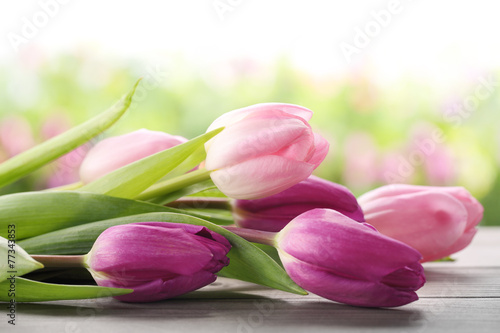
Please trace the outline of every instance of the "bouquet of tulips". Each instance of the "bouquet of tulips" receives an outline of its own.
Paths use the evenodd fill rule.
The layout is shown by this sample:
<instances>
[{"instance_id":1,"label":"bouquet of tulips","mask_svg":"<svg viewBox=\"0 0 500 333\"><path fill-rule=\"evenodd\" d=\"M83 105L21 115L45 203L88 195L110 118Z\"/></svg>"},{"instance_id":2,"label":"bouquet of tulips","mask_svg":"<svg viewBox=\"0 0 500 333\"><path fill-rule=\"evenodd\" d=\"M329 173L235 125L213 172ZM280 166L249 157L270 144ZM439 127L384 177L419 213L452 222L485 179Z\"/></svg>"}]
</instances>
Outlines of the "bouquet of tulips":
<instances>
[{"instance_id":1,"label":"bouquet of tulips","mask_svg":"<svg viewBox=\"0 0 500 333\"><path fill-rule=\"evenodd\" d=\"M214 121L205 133L191 140L161 132L142 130L102 140L91 148L80 167L80 182L58 188L0 196L0 301L13 303L103 297L113 297L124 302L148 302L172 298L210 284L219 276L238 279L297 294L314 293L327 299L352 305L370 307L391 307L404 305L418 299L416 292L425 282L422 262L445 258L467 246L471 241L482 216L482 206L462 187L433 187L406 185L387 185L356 198L346 187L311 175L328 153L329 143L313 131L308 121L313 114L309 109L291 104L270 103L255 105L228 112ZM132 100L136 86L111 108L94 118L0 164L0 186L5 186L77 148L108 128L124 114ZM78 267L87 269L95 282L80 285L48 283L37 272L71 271Z\"/></svg>"}]
</instances>

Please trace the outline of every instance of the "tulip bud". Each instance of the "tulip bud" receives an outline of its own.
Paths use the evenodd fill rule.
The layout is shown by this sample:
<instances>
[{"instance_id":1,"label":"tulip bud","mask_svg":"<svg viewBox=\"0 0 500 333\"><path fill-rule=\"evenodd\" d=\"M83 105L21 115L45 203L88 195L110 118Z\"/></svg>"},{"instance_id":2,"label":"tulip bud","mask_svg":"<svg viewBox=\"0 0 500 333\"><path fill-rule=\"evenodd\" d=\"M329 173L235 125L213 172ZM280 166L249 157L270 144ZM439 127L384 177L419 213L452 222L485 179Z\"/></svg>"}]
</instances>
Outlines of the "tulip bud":
<instances>
[{"instance_id":1,"label":"tulip bud","mask_svg":"<svg viewBox=\"0 0 500 333\"><path fill-rule=\"evenodd\" d=\"M360 222L364 222L363 213L355 197L346 187L320 178L315 176L310 176L309 178L277 194L265 198L254 200L235 200L233 204L233 216L236 224L240 227L260 230L277 232L284 228L289 222L297 216L307 211L317 208L327 208L335 210L356 221Z\"/></svg>"},{"instance_id":2,"label":"tulip bud","mask_svg":"<svg viewBox=\"0 0 500 333\"><path fill-rule=\"evenodd\" d=\"M26 251L16 244L14 240L0 237L0 282L8 279L14 275L16 276L20 276L44 267L41 263L33 259Z\"/></svg>"},{"instance_id":3,"label":"tulip bud","mask_svg":"<svg viewBox=\"0 0 500 333\"><path fill-rule=\"evenodd\" d=\"M209 170L213 170L211 177L218 188L229 197L240 199L256 199L266 197L280 192L309 177L314 169L323 161L328 150L328 142L319 135L312 132L311 126L307 123L313 112L303 107L289 104L269 103L255 105L224 114L213 122L208 131L224 126L224 130L205 144L207 155L205 166Z\"/></svg>"},{"instance_id":4,"label":"tulip bud","mask_svg":"<svg viewBox=\"0 0 500 333\"><path fill-rule=\"evenodd\" d=\"M327 209L315 209L300 215L290 222L276 237L276 243L281 260L288 274L301 287L313 293L331 300L357 306L376 307L391 307L404 305L418 299L416 292L424 283L423 268L419 262L421 255L414 249L398 241L379 233L367 223L359 223L335 211Z\"/></svg>"},{"instance_id":5,"label":"tulip bud","mask_svg":"<svg viewBox=\"0 0 500 333\"><path fill-rule=\"evenodd\" d=\"M477 230L476 227L483 217L483 207L468 191L461 187L439 187L396 184L381 187L364 194L359 198L359 202L364 212L366 221L376 227L379 232L408 244L420 252L423 257L423 262L437 260L448 256L466 247L471 241Z\"/></svg>"},{"instance_id":6,"label":"tulip bud","mask_svg":"<svg viewBox=\"0 0 500 333\"><path fill-rule=\"evenodd\" d=\"M124 135L108 138L101 141L92 148L87 154L80 168L80 178L82 182L89 183L101 177L110 172L141 159L185 142L188 140L179 136L175 136L162 132L141 129Z\"/></svg>"},{"instance_id":7,"label":"tulip bud","mask_svg":"<svg viewBox=\"0 0 500 333\"><path fill-rule=\"evenodd\" d=\"M114 297L120 300L130 302L148 302L171 298L198 289L215 281L217 272L229 264L229 260L226 256L231 247L230 243L222 236L204 227L195 225L159 222L145 222L114 226L107 229L98 237L91 250L86 257L86 265L99 286L134 289L133 293Z\"/></svg>"}]
</instances>

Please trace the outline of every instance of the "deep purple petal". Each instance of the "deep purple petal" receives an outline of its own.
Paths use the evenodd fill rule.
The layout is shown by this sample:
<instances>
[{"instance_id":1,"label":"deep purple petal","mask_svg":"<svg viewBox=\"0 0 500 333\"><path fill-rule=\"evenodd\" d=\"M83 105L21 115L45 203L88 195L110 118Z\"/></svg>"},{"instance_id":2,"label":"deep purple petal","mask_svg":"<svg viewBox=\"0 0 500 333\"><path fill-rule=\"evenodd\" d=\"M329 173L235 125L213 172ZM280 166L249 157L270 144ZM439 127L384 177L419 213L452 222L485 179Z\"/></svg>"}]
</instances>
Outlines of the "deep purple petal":
<instances>
[{"instance_id":1,"label":"deep purple petal","mask_svg":"<svg viewBox=\"0 0 500 333\"><path fill-rule=\"evenodd\" d=\"M120 296L115 296L116 299L127 302L149 302L172 298L195 290L205 286L215 281L217 277L213 274L205 271L201 271L191 275L184 276L182 275L167 280L163 279L157 279L136 285L125 285L116 283L106 279L95 279L98 285L107 287L122 288L130 288L135 290L132 293Z\"/></svg>"},{"instance_id":2,"label":"deep purple petal","mask_svg":"<svg viewBox=\"0 0 500 333\"><path fill-rule=\"evenodd\" d=\"M201 270L212 260L213 255L204 245L197 242L194 235L188 232L184 228L159 227L137 224L129 224L109 228L102 233L96 241L89 255L89 265L94 270L116 275L122 278L140 279L151 278L157 278L174 274L181 274L188 275Z\"/></svg>"},{"instance_id":3,"label":"deep purple petal","mask_svg":"<svg viewBox=\"0 0 500 333\"><path fill-rule=\"evenodd\" d=\"M419 299L417 295L413 290L403 290L389 286L375 279L357 279L351 276L345 276L334 273L326 269L301 261L286 254L280 251L280 257L289 275L298 285L307 290L318 295L334 301L357 306L372 307L392 307L404 305Z\"/></svg>"},{"instance_id":4,"label":"deep purple petal","mask_svg":"<svg viewBox=\"0 0 500 333\"><path fill-rule=\"evenodd\" d=\"M299 216L289 223L279 234L277 240L279 249L300 260L316 266L335 271L340 275L356 276L362 279L372 280L375 278L379 279L397 269L413 264L421 259L420 253L403 243L383 235L360 223L354 221L336 211L325 209L315 209Z\"/></svg>"}]
</instances>

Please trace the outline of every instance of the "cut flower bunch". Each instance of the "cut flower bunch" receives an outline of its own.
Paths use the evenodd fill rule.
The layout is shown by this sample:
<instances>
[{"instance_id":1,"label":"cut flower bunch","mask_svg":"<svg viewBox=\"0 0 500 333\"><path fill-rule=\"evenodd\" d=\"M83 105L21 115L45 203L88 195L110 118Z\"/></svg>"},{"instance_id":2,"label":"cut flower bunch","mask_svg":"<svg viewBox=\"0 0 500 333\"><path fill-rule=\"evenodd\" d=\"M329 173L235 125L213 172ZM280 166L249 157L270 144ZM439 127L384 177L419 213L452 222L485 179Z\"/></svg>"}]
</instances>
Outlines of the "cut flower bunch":
<instances>
[{"instance_id":1,"label":"cut flower bunch","mask_svg":"<svg viewBox=\"0 0 500 333\"><path fill-rule=\"evenodd\" d=\"M219 276L241 280L301 295L310 292L330 300L356 306L371 307L396 307L418 300L416 291L426 283L422 262L443 259L466 247L472 240L484 209L465 189L458 187L432 187L397 184L383 186L356 198L346 187L312 175L328 153L329 143L308 124L313 112L302 106L279 103L264 103L250 106L223 114L209 125L205 133L191 140L166 133L141 129L134 132L102 140L90 149L79 169L80 181L63 187L0 196L0 302L24 302L111 297L127 302L153 302L178 296L211 284ZM138 82L131 91L109 109L94 118L0 164L0 187L10 184L84 144L114 124L128 109ZM49 282L43 272L80 274L84 268L88 271L79 281L92 277L86 284L62 284Z\"/></svg>"}]
</instances>

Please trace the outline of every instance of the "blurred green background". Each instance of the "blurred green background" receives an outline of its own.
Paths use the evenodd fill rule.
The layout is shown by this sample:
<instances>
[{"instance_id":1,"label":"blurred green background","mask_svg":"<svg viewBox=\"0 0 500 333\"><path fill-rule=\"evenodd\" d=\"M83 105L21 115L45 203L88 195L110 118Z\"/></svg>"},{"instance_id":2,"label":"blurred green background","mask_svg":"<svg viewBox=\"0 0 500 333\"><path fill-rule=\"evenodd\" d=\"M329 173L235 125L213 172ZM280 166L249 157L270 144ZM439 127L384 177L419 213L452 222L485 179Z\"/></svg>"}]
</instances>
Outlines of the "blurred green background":
<instances>
[{"instance_id":1,"label":"blurred green background","mask_svg":"<svg viewBox=\"0 0 500 333\"><path fill-rule=\"evenodd\" d=\"M454 97L437 93L428 83L414 79L401 79L394 83L382 86L371 80L369 75L353 74L340 77L319 77L310 75L293 67L286 57L276 60L271 67L246 58L225 64L219 75L204 75L181 55L177 55L168 68L154 62L146 64L135 60L120 61L84 52L64 55L48 61L33 55L26 61L26 71L37 75L27 75L0 65L0 162L85 120L110 106L142 76L143 81L127 114L105 134L36 173L3 189L1 193L42 189L76 181L79 164L89 148L104 136L116 135L142 128L162 131L191 138L204 132L217 116L231 110L262 102L282 102L299 104L316 112L310 124L332 144L328 156L315 173L320 176L347 186L357 195L381 185L395 182L415 184L465 186L485 207L484 225L500 225L500 176L500 135L498 131L500 95L496 85L498 72L482 72L461 85Z\"/></svg>"}]
</instances>

